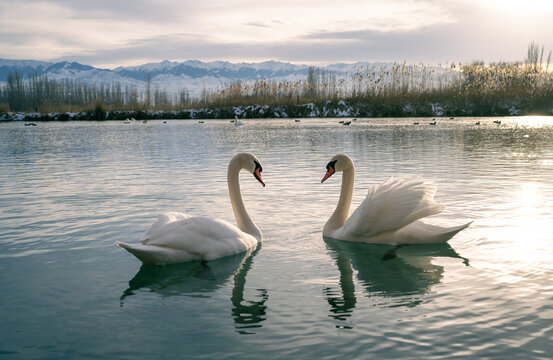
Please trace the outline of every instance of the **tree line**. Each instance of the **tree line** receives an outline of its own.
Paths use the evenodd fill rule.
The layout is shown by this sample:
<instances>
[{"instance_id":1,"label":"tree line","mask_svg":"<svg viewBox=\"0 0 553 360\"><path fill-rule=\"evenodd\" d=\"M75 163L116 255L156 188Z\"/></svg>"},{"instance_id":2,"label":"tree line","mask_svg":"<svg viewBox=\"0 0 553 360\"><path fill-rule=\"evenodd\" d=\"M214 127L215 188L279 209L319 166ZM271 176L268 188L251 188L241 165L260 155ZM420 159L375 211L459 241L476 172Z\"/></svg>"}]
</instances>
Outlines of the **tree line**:
<instances>
[{"instance_id":1,"label":"tree line","mask_svg":"<svg viewBox=\"0 0 553 360\"><path fill-rule=\"evenodd\" d=\"M25 79L22 73L17 71L8 72L6 85L0 87L0 111L33 112L49 113L54 112L72 112L87 111L99 106L105 109L133 110L177 108L187 108L192 101L187 90L183 89L176 94L171 94L157 88L151 90L149 78L147 84L147 93L138 91L136 87L132 87L127 85L123 86L119 83L93 85L72 79L57 80L35 74Z\"/></svg>"}]
</instances>

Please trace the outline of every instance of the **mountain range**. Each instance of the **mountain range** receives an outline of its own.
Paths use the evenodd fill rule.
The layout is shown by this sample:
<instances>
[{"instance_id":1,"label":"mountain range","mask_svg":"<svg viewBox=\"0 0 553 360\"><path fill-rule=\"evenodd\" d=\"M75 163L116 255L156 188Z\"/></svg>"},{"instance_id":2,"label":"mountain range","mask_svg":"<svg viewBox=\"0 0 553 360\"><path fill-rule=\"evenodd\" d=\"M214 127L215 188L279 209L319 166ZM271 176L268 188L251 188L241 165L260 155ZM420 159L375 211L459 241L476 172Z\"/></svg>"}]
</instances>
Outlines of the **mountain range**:
<instances>
[{"instance_id":1,"label":"mountain range","mask_svg":"<svg viewBox=\"0 0 553 360\"><path fill-rule=\"evenodd\" d=\"M196 60L190 60L182 62L164 61L156 63L149 63L137 66L123 66L112 69L104 69L74 62L51 62L31 60L14 60L0 59L0 83L6 82L9 72L19 71L26 78L34 74L58 80L65 79L71 79L97 85L119 83L123 86L136 87L139 91L145 88L147 78L149 73L152 89L158 88L169 93L177 93L185 89L193 96L198 96L203 89L215 89L225 83L238 80L247 82L262 79L273 79L277 81L294 81L306 79L309 69L309 65L299 65L276 61L268 61L257 63L232 63L224 61L203 62ZM322 67L323 70L337 74L341 74L368 64L364 63L346 64L340 63Z\"/></svg>"}]
</instances>

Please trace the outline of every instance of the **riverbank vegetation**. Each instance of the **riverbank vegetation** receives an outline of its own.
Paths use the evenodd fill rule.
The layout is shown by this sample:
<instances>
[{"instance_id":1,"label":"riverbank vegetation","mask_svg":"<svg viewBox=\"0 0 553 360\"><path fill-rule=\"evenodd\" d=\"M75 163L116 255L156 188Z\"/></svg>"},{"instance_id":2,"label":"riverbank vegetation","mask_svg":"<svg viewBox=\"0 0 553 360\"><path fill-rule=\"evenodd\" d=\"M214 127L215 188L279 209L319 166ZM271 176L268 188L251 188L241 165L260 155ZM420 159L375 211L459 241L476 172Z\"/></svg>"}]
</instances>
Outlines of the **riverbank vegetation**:
<instances>
[{"instance_id":1,"label":"riverbank vegetation","mask_svg":"<svg viewBox=\"0 0 553 360\"><path fill-rule=\"evenodd\" d=\"M232 118L236 115L249 118L280 117L340 117L344 116L365 117L444 116L497 116L535 114L549 115L553 114L553 73L550 68L551 52L545 57L543 46L532 43L528 48L528 55L523 63L496 63L448 64L436 66L401 63L360 67L352 73L341 74L312 67L304 80L285 82L264 79L250 82L236 81L222 85L215 89L204 89L198 98L191 97L186 89L176 94L170 94L158 88L152 89L148 80L142 93L135 88L116 84L95 86L69 79L61 81L35 76L25 79L18 73L10 73L6 86L0 86L0 112L6 120L14 117L7 112L22 112L36 120L103 119L200 118Z\"/></svg>"}]
</instances>

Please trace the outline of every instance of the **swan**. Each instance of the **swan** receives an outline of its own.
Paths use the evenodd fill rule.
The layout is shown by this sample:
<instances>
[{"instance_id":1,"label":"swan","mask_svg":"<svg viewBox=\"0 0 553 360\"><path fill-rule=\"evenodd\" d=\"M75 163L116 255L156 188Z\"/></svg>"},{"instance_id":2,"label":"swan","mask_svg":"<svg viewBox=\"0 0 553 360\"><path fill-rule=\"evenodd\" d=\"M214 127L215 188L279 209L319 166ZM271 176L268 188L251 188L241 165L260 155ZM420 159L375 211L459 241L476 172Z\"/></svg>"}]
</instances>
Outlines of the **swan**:
<instances>
[{"instance_id":1,"label":"swan","mask_svg":"<svg viewBox=\"0 0 553 360\"><path fill-rule=\"evenodd\" d=\"M227 178L229 194L237 226L222 220L205 216L193 216L177 212L168 212L161 214L137 245L118 242L116 244L132 253L145 264L154 265L161 265L193 261L207 261L243 252L255 246L263 240L261 232L251 219L246 210L242 199L239 182L239 173L243 168L250 172L265 187L261 176L262 168L257 158L249 153L238 153L231 160L228 167Z\"/></svg>"},{"instance_id":2,"label":"swan","mask_svg":"<svg viewBox=\"0 0 553 360\"><path fill-rule=\"evenodd\" d=\"M366 198L352 214L348 219L349 210L352 198L354 181L354 164L350 157L341 153L333 157L326 167L327 171L321 181L321 184L336 172L343 172L341 191L337 207L326 223L323 230L323 236L341 240L354 241L379 244L430 244L446 242L459 232L469 226L471 222L462 225L451 227L444 227L427 224L418 219L441 212L446 207L433 200L437 187L427 181L415 178L391 178L382 184L370 187Z\"/></svg>"},{"instance_id":3,"label":"swan","mask_svg":"<svg viewBox=\"0 0 553 360\"><path fill-rule=\"evenodd\" d=\"M245 125L245 121L244 123L243 121L238 119L236 115L235 116L234 124L236 128L237 127Z\"/></svg>"}]
</instances>

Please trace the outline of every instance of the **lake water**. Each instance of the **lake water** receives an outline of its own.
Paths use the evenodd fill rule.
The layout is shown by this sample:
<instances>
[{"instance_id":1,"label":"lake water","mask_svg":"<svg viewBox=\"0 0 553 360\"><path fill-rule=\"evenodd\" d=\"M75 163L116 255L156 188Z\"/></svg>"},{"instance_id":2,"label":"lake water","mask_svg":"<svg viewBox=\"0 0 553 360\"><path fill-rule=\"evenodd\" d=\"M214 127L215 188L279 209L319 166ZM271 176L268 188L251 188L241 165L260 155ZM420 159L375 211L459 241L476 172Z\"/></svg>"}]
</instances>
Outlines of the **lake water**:
<instances>
[{"instance_id":1,"label":"lake water","mask_svg":"<svg viewBox=\"0 0 553 360\"><path fill-rule=\"evenodd\" d=\"M251 120L238 129L227 121L151 121L147 124L114 122L39 123L35 128L16 122L0 124L0 357L8 359L409 359L551 359L553 349L553 117L501 118L502 124L494 124L492 118L439 120L437 126L428 126L429 119L361 119L345 127L337 119ZM356 164L356 182L352 210L362 201L368 188L394 175L419 175L434 181L438 188L436 199L448 206L444 212L431 218L434 223L459 224L473 220L474 224L451 239L448 246L407 246L397 250L395 260L380 260L392 246L348 243L321 237L322 227L338 202L340 175L320 184L327 163L335 153L348 153ZM232 155L249 150L261 160L265 189L251 175L242 173L241 182L246 208L264 234L264 242L254 251L210 262L209 270L196 263L155 267L145 266L114 242L136 242L162 211L176 211L214 216L234 223L226 185L227 164Z\"/></svg>"}]
</instances>

